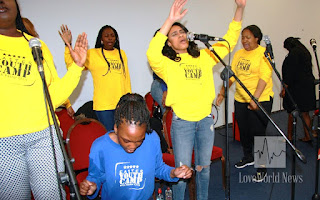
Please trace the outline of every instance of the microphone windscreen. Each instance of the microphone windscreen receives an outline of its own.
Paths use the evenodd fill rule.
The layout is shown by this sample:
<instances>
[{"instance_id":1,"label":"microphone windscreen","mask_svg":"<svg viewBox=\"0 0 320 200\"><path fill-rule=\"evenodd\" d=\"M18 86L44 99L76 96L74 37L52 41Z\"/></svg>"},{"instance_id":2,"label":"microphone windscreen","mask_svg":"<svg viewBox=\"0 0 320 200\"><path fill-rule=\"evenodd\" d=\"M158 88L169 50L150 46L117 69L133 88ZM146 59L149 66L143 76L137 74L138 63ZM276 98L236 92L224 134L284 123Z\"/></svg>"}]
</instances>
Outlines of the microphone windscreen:
<instances>
[{"instance_id":1,"label":"microphone windscreen","mask_svg":"<svg viewBox=\"0 0 320 200\"><path fill-rule=\"evenodd\" d=\"M310 38L310 45L312 46L316 45L316 40L312 38L311 40Z\"/></svg>"},{"instance_id":2,"label":"microphone windscreen","mask_svg":"<svg viewBox=\"0 0 320 200\"><path fill-rule=\"evenodd\" d=\"M193 34L196 34L192 32L188 32L187 35L187 39L190 41L194 41L195 35Z\"/></svg>"},{"instance_id":3,"label":"microphone windscreen","mask_svg":"<svg viewBox=\"0 0 320 200\"><path fill-rule=\"evenodd\" d=\"M264 42L267 44L271 44L271 43L270 39L268 35L264 35L263 38Z\"/></svg>"},{"instance_id":4,"label":"microphone windscreen","mask_svg":"<svg viewBox=\"0 0 320 200\"><path fill-rule=\"evenodd\" d=\"M41 43L39 39L37 38L31 38L29 41L29 46L30 48L37 47L41 47Z\"/></svg>"}]
</instances>

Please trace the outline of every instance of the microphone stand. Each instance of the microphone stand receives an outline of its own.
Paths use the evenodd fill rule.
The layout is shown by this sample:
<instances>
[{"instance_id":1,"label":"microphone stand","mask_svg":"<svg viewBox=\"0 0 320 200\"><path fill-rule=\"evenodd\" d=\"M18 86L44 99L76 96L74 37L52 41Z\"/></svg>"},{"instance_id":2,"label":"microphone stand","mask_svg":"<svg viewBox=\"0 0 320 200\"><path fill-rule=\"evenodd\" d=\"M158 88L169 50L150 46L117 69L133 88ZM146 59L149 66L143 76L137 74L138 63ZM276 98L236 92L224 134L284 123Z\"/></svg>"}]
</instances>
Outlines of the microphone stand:
<instances>
[{"instance_id":1,"label":"microphone stand","mask_svg":"<svg viewBox=\"0 0 320 200\"><path fill-rule=\"evenodd\" d=\"M273 125L288 143L294 151L299 159L304 163L306 163L306 159L302 152L295 147L288 139L282 131L276 124L261 105L258 101L250 92L246 87L234 73L231 69L231 67L226 65L225 63L208 42L208 40L199 40L201 41L205 44L208 49L215 55L224 66L225 67L223 71L224 74L227 74L227 76L223 75L222 76L225 80L223 81L227 82L227 80L231 77L235 77L234 78L250 97L257 105L259 108ZM228 200L230 199L230 175L229 150L228 137L226 137L226 163L227 161L226 168L226 184L225 199ZM227 90L229 86L228 84L224 83L225 91L225 98L226 96L225 102L226 128L226 136L228 136L228 117L227 119L228 113L227 114L228 108L228 90ZM229 74L230 76L229 78L228 76Z\"/></svg>"},{"instance_id":2,"label":"microphone stand","mask_svg":"<svg viewBox=\"0 0 320 200\"><path fill-rule=\"evenodd\" d=\"M76 177L72 166L70 160L64 147L64 145L62 135L60 131L60 128L57 121L54 109L52 103L50 95L46 82L44 73L43 68L41 70L39 66L39 71L43 84L43 88L45 95L46 102L48 103L52 119L53 119L54 124L58 140L59 140L59 144L61 148L63 154L65 166L67 171L67 174L63 173L61 173L57 176L60 178L57 183L61 184L68 183L70 190L70 199L74 200L81 200L81 197L77 183ZM60 197L62 197L61 194L60 187L59 189L60 193Z\"/></svg>"},{"instance_id":3,"label":"microphone stand","mask_svg":"<svg viewBox=\"0 0 320 200\"><path fill-rule=\"evenodd\" d=\"M319 178L319 165L318 152L320 141L319 135L320 133L320 114L318 111L318 116L317 121L318 124L317 129L317 137L316 154L316 168L315 191L314 195L312 196L312 200L320 200L320 196L318 192ZM319 77L320 79L319 64L318 59L316 51L316 48L313 48L313 50L315 55L318 71ZM318 92L320 96L320 84L318 87ZM319 111L319 101L318 103L318 109Z\"/></svg>"},{"instance_id":4,"label":"microphone stand","mask_svg":"<svg viewBox=\"0 0 320 200\"><path fill-rule=\"evenodd\" d=\"M291 113L291 114L293 118L292 137L293 145L296 145L296 134L297 128L296 130L297 120L298 115L301 119L303 123L304 127L306 127L310 136L311 139L312 137L311 131L310 129L307 125L297 105L288 89L285 85L282 78L281 78L280 74L277 70L273 58L271 58L270 53L267 49L264 53L265 56L269 62L278 78L280 81L282 86L285 90L285 94L288 96L290 101L294 107L294 109ZM291 184L291 199L294 200L295 196L295 185L294 180ZM295 173L295 159L294 154L292 151L293 156L292 159L292 164L291 173L294 177Z\"/></svg>"}]
</instances>

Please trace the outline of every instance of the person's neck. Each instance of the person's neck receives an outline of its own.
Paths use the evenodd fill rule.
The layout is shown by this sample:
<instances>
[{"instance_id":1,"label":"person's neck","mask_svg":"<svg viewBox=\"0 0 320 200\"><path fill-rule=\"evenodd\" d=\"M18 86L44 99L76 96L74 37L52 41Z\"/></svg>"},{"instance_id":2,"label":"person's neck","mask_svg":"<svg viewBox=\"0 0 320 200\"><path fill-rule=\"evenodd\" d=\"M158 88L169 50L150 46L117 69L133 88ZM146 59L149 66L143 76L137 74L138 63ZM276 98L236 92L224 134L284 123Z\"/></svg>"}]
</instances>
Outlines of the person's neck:
<instances>
[{"instance_id":1,"label":"person's neck","mask_svg":"<svg viewBox=\"0 0 320 200\"><path fill-rule=\"evenodd\" d=\"M10 28L2 29L0 27L0 34L3 35L11 37L21 37L22 35L22 33L18 31L17 30L15 27L14 28Z\"/></svg>"},{"instance_id":2,"label":"person's neck","mask_svg":"<svg viewBox=\"0 0 320 200\"><path fill-rule=\"evenodd\" d=\"M108 49L104 48L103 49L107 51L113 51L114 50L114 46L112 49Z\"/></svg>"},{"instance_id":3,"label":"person's neck","mask_svg":"<svg viewBox=\"0 0 320 200\"><path fill-rule=\"evenodd\" d=\"M118 138L115 132L110 132L109 135L110 139L117 144L119 144Z\"/></svg>"}]
</instances>

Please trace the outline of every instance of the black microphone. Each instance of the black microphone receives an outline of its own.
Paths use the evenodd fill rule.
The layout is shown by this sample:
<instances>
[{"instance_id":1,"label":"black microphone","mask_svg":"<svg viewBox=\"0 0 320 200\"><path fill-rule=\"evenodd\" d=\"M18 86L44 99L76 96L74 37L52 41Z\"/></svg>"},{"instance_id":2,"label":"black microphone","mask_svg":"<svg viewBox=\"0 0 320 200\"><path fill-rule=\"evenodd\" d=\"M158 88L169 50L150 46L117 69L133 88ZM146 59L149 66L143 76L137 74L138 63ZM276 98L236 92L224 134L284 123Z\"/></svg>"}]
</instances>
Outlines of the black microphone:
<instances>
[{"instance_id":1,"label":"black microphone","mask_svg":"<svg viewBox=\"0 0 320 200\"><path fill-rule=\"evenodd\" d=\"M311 40L310 38L310 44L314 50L317 48L316 40L312 38Z\"/></svg>"},{"instance_id":2,"label":"black microphone","mask_svg":"<svg viewBox=\"0 0 320 200\"><path fill-rule=\"evenodd\" d=\"M37 64L39 72L43 72L44 71L43 64L43 59L41 47L41 43L38 38L31 38L29 41L29 46L32 50L32 54L34 59Z\"/></svg>"},{"instance_id":3,"label":"black microphone","mask_svg":"<svg viewBox=\"0 0 320 200\"><path fill-rule=\"evenodd\" d=\"M270 55L270 56L273 61L274 57L272 47L270 39L268 35L264 35L263 38L264 41L266 45L266 50Z\"/></svg>"},{"instance_id":4,"label":"black microphone","mask_svg":"<svg viewBox=\"0 0 320 200\"><path fill-rule=\"evenodd\" d=\"M204 41L225 41L225 39L217 37L205 35L206 34L196 34L193 32L188 32L187 35L188 40L191 41L197 40Z\"/></svg>"}]
</instances>

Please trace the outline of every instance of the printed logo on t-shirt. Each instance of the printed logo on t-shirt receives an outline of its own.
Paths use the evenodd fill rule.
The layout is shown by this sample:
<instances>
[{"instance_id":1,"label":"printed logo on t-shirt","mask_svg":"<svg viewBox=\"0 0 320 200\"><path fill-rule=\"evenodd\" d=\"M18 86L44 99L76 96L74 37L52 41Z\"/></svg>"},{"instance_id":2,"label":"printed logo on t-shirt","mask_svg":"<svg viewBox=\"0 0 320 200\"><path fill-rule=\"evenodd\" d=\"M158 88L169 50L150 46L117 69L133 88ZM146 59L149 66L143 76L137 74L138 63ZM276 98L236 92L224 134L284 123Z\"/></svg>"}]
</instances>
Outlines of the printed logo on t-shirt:
<instances>
[{"instance_id":1,"label":"printed logo on t-shirt","mask_svg":"<svg viewBox=\"0 0 320 200\"><path fill-rule=\"evenodd\" d=\"M119 176L119 186L122 187L128 187L129 189L140 190L144 189L145 185L145 181L146 181L144 177L144 173L143 169L140 169L139 165L134 165L129 163L131 162L120 162L122 163L117 163L115 167L115 175L116 177Z\"/></svg>"},{"instance_id":2,"label":"printed logo on t-shirt","mask_svg":"<svg viewBox=\"0 0 320 200\"><path fill-rule=\"evenodd\" d=\"M31 72L32 62L25 57L23 56L18 56L14 54L6 52L1 51L0 54L0 78L3 79L7 79L7 81L13 83L23 85L32 85L35 81L34 77Z\"/></svg>"},{"instance_id":3,"label":"printed logo on t-shirt","mask_svg":"<svg viewBox=\"0 0 320 200\"><path fill-rule=\"evenodd\" d=\"M241 58L240 58L236 66L238 73L247 74L251 74L250 65L251 67L251 61L247 59Z\"/></svg>"},{"instance_id":4,"label":"printed logo on t-shirt","mask_svg":"<svg viewBox=\"0 0 320 200\"><path fill-rule=\"evenodd\" d=\"M104 75L104 76L111 72L114 73L122 74L123 72L123 68L122 70L123 66L121 60L113 59L107 59L110 65L109 67L108 65L108 69L107 71Z\"/></svg>"},{"instance_id":5,"label":"printed logo on t-shirt","mask_svg":"<svg viewBox=\"0 0 320 200\"><path fill-rule=\"evenodd\" d=\"M201 78L202 76L202 69L197 65L188 64L184 63L181 63L180 66L181 67L184 69L185 75L186 80L197 80Z\"/></svg>"}]
</instances>

